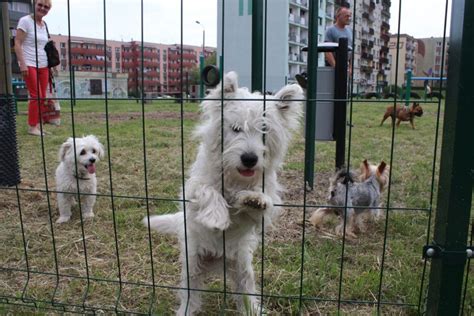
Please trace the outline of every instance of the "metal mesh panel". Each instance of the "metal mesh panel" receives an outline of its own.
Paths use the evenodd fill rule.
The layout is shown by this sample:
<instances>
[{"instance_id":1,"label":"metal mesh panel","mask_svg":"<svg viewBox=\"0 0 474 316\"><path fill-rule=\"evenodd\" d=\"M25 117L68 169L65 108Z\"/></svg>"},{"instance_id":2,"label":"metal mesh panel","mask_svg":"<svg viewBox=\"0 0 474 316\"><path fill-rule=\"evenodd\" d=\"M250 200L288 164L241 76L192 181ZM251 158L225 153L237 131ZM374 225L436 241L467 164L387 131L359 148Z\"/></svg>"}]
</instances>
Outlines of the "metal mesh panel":
<instances>
[{"instance_id":1,"label":"metal mesh panel","mask_svg":"<svg viewBox=\"0 0 474 316\"><path fill-rule=\"evenodd\" d=\"M16 107L14 96L10 95L5 96L0 96L0 133L2 136L0 146L0 185L7 186L13 186L20 183L20 173L16 132L16 120L15 105Z\"/></svg>"}]
</instances>

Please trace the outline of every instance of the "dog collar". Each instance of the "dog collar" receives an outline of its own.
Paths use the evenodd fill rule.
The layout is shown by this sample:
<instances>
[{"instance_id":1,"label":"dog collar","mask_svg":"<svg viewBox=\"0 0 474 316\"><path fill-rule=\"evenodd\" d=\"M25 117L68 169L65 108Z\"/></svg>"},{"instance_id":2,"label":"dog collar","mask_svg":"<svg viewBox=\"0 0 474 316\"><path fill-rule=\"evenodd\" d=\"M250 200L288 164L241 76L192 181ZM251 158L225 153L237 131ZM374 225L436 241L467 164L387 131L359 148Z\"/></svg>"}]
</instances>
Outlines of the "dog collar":
<instances>
[{"instance_id":1,"label":"dog collar","mask_svg":"<svg viewBox=\"0 0 474 316\"><path fill-rule=\"evenodd\" d=\"M80 177L75 174L74 173L74 177L77 179L84 180L89 180L92 178L88 178Z\"/></svg>"}]
</instances>

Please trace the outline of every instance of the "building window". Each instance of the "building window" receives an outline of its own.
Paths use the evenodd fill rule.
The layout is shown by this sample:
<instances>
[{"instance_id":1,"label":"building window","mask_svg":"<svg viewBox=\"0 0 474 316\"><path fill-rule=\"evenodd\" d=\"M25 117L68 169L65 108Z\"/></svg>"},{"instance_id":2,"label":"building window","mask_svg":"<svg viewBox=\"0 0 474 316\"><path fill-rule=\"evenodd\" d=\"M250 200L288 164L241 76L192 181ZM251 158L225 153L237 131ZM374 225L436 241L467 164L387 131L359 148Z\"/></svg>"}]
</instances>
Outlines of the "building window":
<instances>
[{"instance_id":1,"label":"building window","mask_svg":"<svg viewBox=\"0 0 474 316\"><path fill-rule=\"evenodd\" d=\"M22 3L16 2L10 3L9 1L8 6L9 10L19 12L26 13L30 13L30 5L27 3Z\"/></svg>"}]
</instances>

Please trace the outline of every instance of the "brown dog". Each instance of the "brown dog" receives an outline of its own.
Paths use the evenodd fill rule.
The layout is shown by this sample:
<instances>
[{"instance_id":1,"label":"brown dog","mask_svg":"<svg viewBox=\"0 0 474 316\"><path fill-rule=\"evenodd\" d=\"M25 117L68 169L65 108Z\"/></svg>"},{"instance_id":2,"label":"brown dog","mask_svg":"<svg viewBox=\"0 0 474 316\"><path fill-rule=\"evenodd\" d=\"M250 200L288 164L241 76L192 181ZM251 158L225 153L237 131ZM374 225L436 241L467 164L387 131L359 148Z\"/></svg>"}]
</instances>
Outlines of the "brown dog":
<instances>
[{"instance_id":1,"label":"brown dog","mask_svg":"<svg viewBox=\"0 0 474 316\"><path fill-rule=\"evenodd\" d=\"M394 112L393 106L387 107L386 111L380 124L380 127L388 117L392 117L392 125L395 120L396 115L397 121L396 126L398 127L401 121L410 121L413 130L414 128L415 130L414 119L415 116L421 117L423 114L423 110L420 104L414 101L412 105L409 109L404 106L396 105L395 112L395 117Z\"/></svg>"}]
</instances>

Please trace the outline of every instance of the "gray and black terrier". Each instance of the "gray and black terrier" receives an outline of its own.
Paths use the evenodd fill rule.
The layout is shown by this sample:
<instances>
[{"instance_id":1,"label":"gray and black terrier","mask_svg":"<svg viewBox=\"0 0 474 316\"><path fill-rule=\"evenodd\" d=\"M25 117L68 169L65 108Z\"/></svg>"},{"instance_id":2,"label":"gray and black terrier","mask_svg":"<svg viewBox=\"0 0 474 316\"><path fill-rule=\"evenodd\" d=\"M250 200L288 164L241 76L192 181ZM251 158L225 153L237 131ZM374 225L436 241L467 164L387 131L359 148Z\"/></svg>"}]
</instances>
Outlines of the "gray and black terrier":
<instances>
[{"instance_id":1,"label":"gray and black terrier","mask_svg":"<svg viewBox=\"0 0 474 316\"><path fill-rule=\"evenodd\" d=\"M375 209L380 206L380 196L388 183L390 167L383 160L378 166L369 164L365 159L361 166L361 172L358 177L352 170L348 172L344 169L338 170L330 180L330 184L328 200L328 204L335 208L318 208L309 219L312 224L317 227L323 222L324 217L332 213L334 213L339 216L340 222L336 229L337 234L342 235L344 224L344 218L347 218L346 231L346 236L356 238L356 232L363 229L363 214L373 214L379 217L381 213L381 209ZM346 194L347 196L347 206L345 209L346 203ZM343 213L347 208L347 214Z\"/></svg>"}]
</instances>

